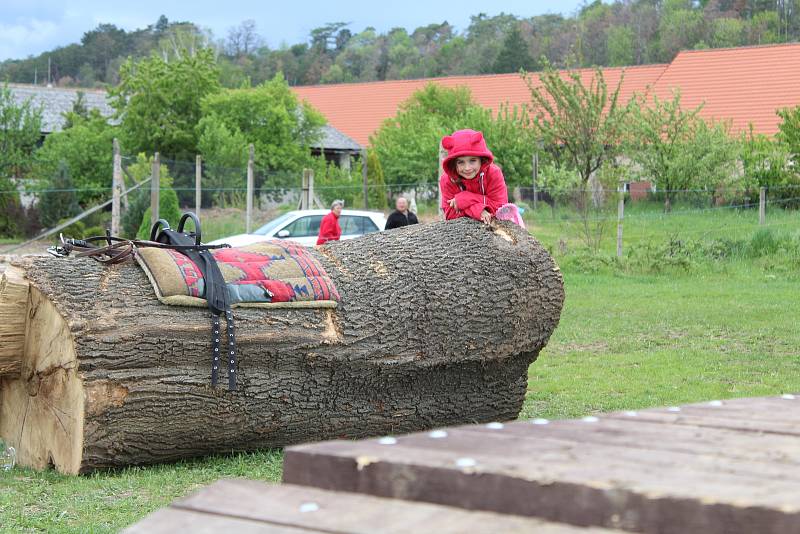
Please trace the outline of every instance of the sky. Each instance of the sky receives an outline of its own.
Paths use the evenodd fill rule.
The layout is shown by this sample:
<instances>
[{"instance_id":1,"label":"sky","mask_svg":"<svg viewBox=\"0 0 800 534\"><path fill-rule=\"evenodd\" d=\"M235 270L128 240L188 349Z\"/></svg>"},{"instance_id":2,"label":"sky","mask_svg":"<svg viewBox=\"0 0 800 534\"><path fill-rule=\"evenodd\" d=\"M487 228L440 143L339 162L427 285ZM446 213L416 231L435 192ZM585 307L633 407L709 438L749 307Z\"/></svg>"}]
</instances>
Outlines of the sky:
<instances>
[{"instance_id":1,"label":"sky","mask_svg":"<svg viewBox=\"0 0 800 534\"><path fill-rule=\"evenodd\" d=\"M131 2L117 2L106 0L57 1L53 0L0 0L0 61L11 58L22 58L79 41L83 33L102 23L111 23L129 31L154 23L162 13L172 21L190 21L211 30L216 38L225 38L229 28L249 19L255 20L258 32L270 47L277 47L284 43L293 44L305 41L311 29L329 22L350 22L354 33L371 25L381 32L399 26L412 30L419 26L447 21L461 31L469 25L469 16L483 12L491 16L504 12L524 17L548 13L572 14L583 2L579 0L459 0L455 2L436 2L429 0L406 0L399 2L382 0L292 1L195 0L191 1L138 0Z\"/></svg>"}]
</instances>

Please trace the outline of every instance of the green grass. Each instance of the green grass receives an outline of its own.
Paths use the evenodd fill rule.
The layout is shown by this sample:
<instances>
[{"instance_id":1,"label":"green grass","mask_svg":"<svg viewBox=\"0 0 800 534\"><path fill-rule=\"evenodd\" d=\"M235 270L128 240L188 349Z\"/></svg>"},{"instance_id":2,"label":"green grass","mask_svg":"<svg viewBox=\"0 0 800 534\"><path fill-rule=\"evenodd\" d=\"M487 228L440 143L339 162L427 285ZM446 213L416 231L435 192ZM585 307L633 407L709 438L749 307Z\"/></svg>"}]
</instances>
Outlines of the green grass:
<instances>
[{"instance_id":1,"label":"green grass","mask_svg":"<svg viewBox=\"0 0 800 534\"><path fill-rule=\"evenodd\" d=\"M705 400L800 391L800 330L800 301L796 298L800 276L798 259L786 250L752 258L694 262L689 269L669 269L660 274L646 274L612 266L588 275L570 267L570 258L579 251L581 242L570 221L551 219L548 208L528 219L533 233L553 251L564 268L567 297L561 321L548 346L529 370L529 388L521 417L573 417L601 411L670 405ZM282 454L277 450L215 457L172 464L107 472L85 477L64 477L51 472L36 473L22 468L0 475L0 531L111 532L126 526L179 497L218 478L241 476L272 481L280 479ZM651 206L630 208L625 224L626 250L647 242L662 243L675 236L700 240L723 238L752 243L758 227L756 211L719 210L665 215ZM769 211L767 227L776 238L800 238L800 213ZM240 213L219 213L205 225L209 240L240 224ZM613 253L615 232L612 223L602 244L602 254ZM567 255L559 254L558 240L567 241Z\"/></svg>"},{"instance_id":2,"label":"green grass","mask_svg":"<svg viewBox=\"0 0 800 534\"><path fill-rule=\"evenodd\" d=\"M89 533L116 532L140 519L145 515L202 486L223 477L242 477L277 482L281 478L282 454L279 450L205 458L143 468L131 468L78 477L60 475L51 471L37 472L25 469L16 469L10 472L0 472L0 532L60 532Z\"/></svg>"},{"instance_id":3,"label":"green grass","mask_svg":"<svg viewBox=\"0 0 800 534\"><path fill-rule=\"evenodd\" d=\"M677 404L706 400L800 391L800 332L796 327L800 314L800 301L796 299L798 280L779 278L748 265L734 265L731 269L683 275L637 276L564 274L567 297L560 324L549 344L529 370L529 390L521 417L575 417L595 412Z\"/></svg>"}]
</instances>

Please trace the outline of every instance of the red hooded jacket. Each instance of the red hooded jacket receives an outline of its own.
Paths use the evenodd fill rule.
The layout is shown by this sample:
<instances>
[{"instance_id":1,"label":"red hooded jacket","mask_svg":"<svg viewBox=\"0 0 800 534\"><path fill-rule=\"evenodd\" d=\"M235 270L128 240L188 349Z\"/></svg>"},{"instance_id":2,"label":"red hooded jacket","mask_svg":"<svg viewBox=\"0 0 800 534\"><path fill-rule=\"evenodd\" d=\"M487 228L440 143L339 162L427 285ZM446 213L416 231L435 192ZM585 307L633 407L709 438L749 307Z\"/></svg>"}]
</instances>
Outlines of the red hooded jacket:
<instances>
[{"instance_id":1,"label":"red hooded jacket","mask_svg":"<svg viewBox=\"0 0 800 534\"><path fill-rule=\"evenodd\" d=\"M338 221L339 217L332 211L322 218L320 225L318 238L316 244L319 245L323 244L329 241L337 241L340 239L342 231Z\"/></svg>"},{"instance_id":2,"label":"red hooded jacket","mask_svg":"<svg viewBox=\"0 0 800 534\"><path fill-rule=\"evenodd\" d=\"M449 152L442 164L444 172L440 178L440 187L442 194L442 208L447 220L467 216L479 221L484 208L493 215L499 207L508 202L508 194L503 174L500 168L493 163L494 157L488 148L481 132L468 129L457 131L442 139L442 146ZM463 179L456 172L456 159L463 156L474 156L483 158L484 162L477 176L472 179ZM458 210L453 209L448 202L455 197Z\"/></svg>"}]
</instances>

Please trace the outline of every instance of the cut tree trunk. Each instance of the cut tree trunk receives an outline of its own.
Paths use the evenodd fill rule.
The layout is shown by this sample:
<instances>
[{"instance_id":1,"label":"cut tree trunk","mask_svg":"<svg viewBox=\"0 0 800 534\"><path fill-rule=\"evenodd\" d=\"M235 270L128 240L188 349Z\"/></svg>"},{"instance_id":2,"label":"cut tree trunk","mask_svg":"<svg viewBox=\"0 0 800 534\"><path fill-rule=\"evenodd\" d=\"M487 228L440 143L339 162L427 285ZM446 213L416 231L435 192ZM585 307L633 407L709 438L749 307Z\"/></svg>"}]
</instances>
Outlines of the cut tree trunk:
<instances>
[{"instance_id":1,"label":"cut tree trunk","mask_svg":"<svg viewBox=\"0 0 800 534\"><path fill-rule=\"evenodd\" d=\"M527 388L527 371L557 326L564 296L561 274L549 254L526 231L505 222L488 227L474 221L460 220L413 226L328 245L312 250L335 283L342 299L337 309L235 309L239 355L237 392L210 386L210 322L208 310L161 305L143 271L134 263L105 267L89 259L38 257L15 263L5 271L0 298L0 435L17 449L20 464L39 469L51 465L63 473L81 473L104 467L152 463L218 452L248 450L340 437L355 438L420 430L437 426L510 419L518 416Z\"/></svg>"}]
</instances>

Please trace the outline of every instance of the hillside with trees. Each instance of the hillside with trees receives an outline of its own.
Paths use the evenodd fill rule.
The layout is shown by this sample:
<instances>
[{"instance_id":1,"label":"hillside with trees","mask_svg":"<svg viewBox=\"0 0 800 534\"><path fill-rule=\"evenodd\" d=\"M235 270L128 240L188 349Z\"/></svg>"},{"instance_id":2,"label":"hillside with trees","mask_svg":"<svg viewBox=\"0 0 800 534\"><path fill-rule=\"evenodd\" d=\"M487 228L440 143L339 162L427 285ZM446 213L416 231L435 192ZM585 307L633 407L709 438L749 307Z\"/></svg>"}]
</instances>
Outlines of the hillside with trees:
<instances>
[{"instance_id":1,"label":"hillside with trees","mask_svg":"<svg viewBox=\"0 0 800 534\"><path fill-rule=\"evenodd\" d=\"M330 23L312 30L306 42L270 47L259 33L258 21L249 20L229 29L227 36L215 36L191 22L171 22L164 16L145 28L128 31L107 23L85 33L82 40L27 59L8 60L0 63L0 80L23 83L46 83L50 61L50 79L56 85L89 87L117 85L120 69L127 57L147 57L154 52L165 58L182 47L213 47L217 56L223 86L238 87L248 79L255 85L271 79L280 71L291 85L299 85L510 72L541 69L542 58L555 67L617 66L669 62L681 50L791 42L800 39L800 0L617 0L605 3L595 0L571 15L548 14L525 18L509 14L472 16L469 26L460 32L446 21L412 29L394 28L382 33L370 27L357 31L345 22Z\"/></svg>"}]
</instances>

